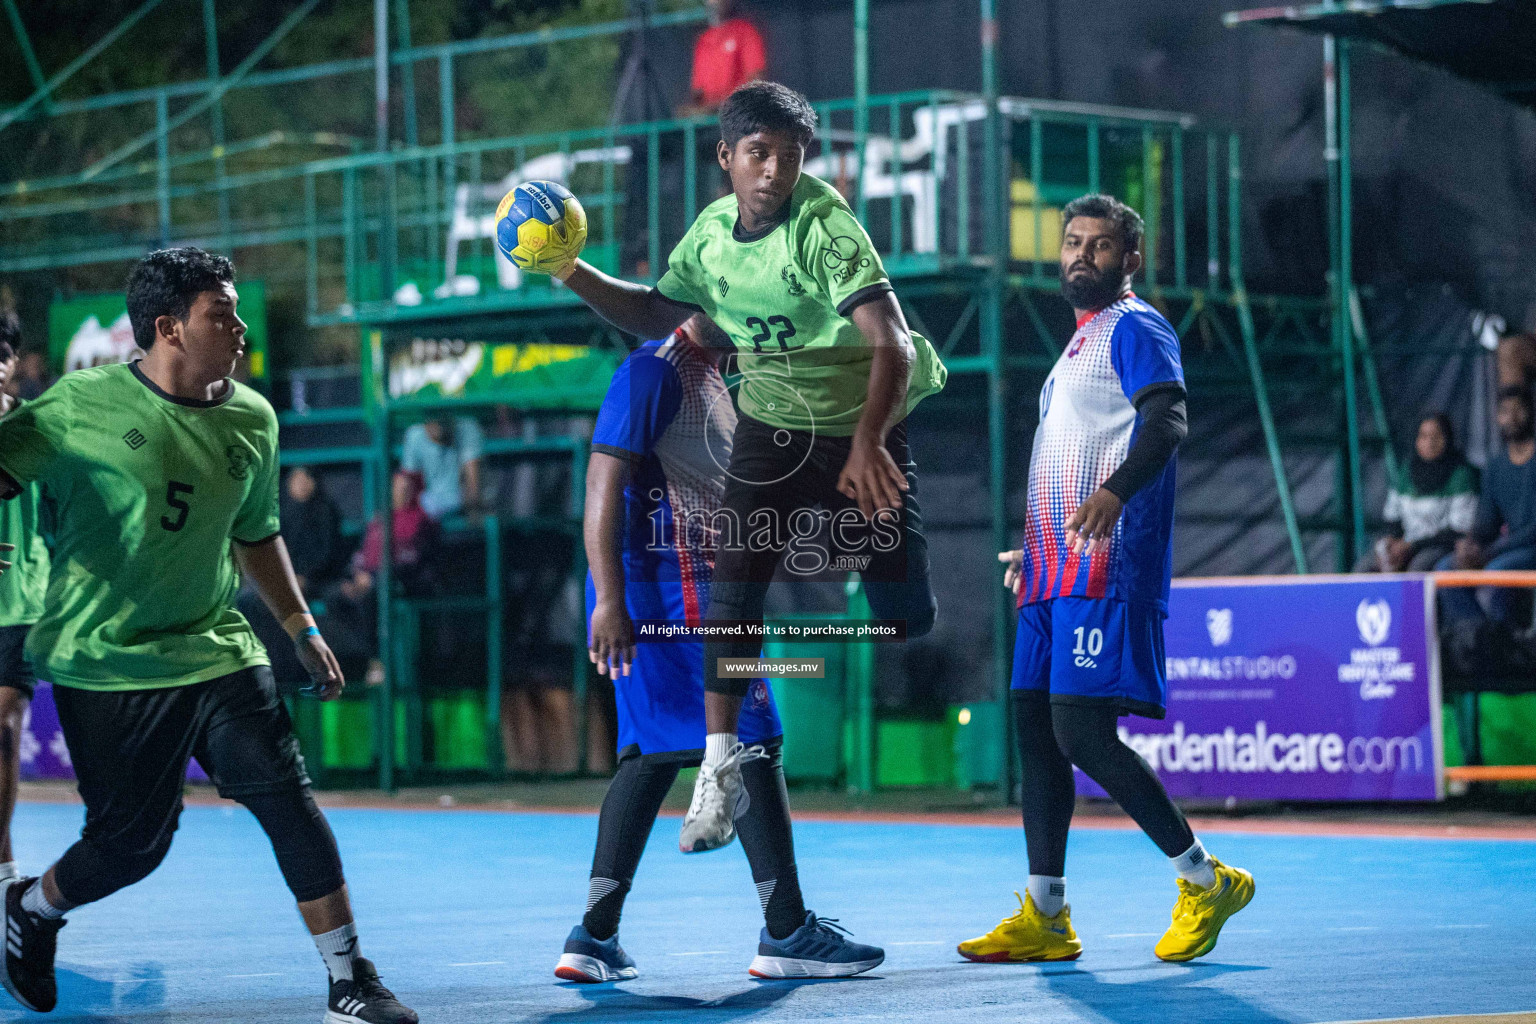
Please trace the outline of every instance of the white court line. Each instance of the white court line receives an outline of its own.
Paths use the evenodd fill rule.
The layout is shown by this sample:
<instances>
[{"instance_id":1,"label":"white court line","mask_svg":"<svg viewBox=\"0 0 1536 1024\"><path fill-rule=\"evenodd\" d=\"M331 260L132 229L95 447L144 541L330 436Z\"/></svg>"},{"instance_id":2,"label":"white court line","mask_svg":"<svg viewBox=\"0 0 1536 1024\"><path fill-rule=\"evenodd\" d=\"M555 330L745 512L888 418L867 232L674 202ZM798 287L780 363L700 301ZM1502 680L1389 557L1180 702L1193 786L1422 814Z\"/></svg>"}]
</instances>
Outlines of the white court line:
<instances>
[{"instance_id":1,"label":"white court line","mask_svg":"<svg viewBox=\"0 0 1536 1024\"><path fill-rule=\"evenodd\" d=\"M1151 937L1156 937L1158 933L1118 933L1104 935L1103 938L1110 939L1142 938Z\"/></svg>"},{"instance_id":2,"label":"white court line","mask_svg":"<svg viewBox=\"0 0 1536 1024\"><path fill-rule=\"evenodd\" d=\"M1324 930L1331 932L1368 932L1380 930L1378 926L1342 926L1340 927L1329 927Z\"/></svg>"},{"instance_id":3,"label":"white court line","mask_svg":"<svg viewBox=\"0 0 1536 1024\"><path fill-rule=\"evenodd\" d=\"M244 979L283 976L278 972L271 972L267 973L237 974L230 974L224 976L229 979Z\"/></svg>"},{"instance_id":4,"label":"white court line","mask_svg":"<svg viewBox=\"0 0 1536 1024\"><path fill-rule=\"evenodd\" d=\"M1435 929L1483 929L1491 926L1486 923L1468 923L1466 924L1441 924L1431 926Z\"/></svg>"},{"instance_id":5,"label":"white court line","mask_svg":"<svg viewBox=\"0 0 1536 1024\"><path fill-rule=\"evenodd\" d=\"M886 946L918 946L941 945L947 945L948 943L941 940L926 940L922 941L887 942Z\"/></svg>"},{"instance_id":6,"label":"white court line","mask_svg":"<svg viewBox=\"0 0 1536 1024\"><path fill-rule=\"evenodd\" d=\"M453 967L472 967L481 966L504 965L506 961L483 961L481 962L470 962L450 963L446 966Z\"/></svg>"},{"instance_id":7,"label":"white court line","mask_svg":"<svg viewBox=\"0 0 1536 1024\"><path fill-rule=\"evenodd\" d=\"M725 955L728 951L691 951L689 952L674 952L667 955L676 957L692 956Z\"/></svg>"},{"instance_id":8,"label":"white court line","mask_svg":"<svg viewBox=\"0 0 1536 1024\"><path fill-rule=\"evenodd\" d=\"M1222 934L1267 934L1272 932L1272 929L1262 928L1250 929L1224 928Z\"/></svg>"}]
</instances>

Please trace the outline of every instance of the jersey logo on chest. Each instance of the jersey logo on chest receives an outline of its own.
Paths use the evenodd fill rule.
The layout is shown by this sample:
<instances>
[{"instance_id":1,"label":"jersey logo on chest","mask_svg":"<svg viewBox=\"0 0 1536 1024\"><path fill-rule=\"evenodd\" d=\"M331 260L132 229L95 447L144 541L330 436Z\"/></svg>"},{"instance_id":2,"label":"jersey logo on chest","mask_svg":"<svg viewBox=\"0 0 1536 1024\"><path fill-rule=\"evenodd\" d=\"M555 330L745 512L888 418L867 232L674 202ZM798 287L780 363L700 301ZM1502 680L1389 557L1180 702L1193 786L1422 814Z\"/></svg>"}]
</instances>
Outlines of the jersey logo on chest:
<instances>
[{"instance_id":1,"label":"jersey logo on chest","mask_svg":"<svg viewBox=\"0 0 1536 1024\"><path fill-rule=\"evenodd\" d=\"M225 454L228 460L228 472L231 478L237 480L244 480L249 475L253 462L251 450L240 444L231 444L225 448Z\"/></svg>"},{"instance_id":2,"label":"jersey logo on chest","mask_svg":"<svg viewBox=\"0 0 1536 1024\"><path fill-rule=\"evenodd\" d=\"M147 438L136 427L128 431L123 437L124 441L131 450L137 450L147 443Z\"/></svg>"}]
</instances>

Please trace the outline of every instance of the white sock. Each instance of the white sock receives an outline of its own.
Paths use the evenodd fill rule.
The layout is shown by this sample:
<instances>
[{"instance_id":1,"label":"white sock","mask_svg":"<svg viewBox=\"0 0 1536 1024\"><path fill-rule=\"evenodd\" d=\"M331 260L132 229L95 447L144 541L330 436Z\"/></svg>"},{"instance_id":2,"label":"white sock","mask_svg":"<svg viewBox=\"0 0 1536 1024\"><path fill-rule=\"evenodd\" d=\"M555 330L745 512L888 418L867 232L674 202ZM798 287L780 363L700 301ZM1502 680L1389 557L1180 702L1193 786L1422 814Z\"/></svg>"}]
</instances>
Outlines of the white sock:
<instances>
[{"instance_id":1,"label":"white sock","mask_svg":"<svg viewBox=\"0 0 1536 1024\"><path fill-rule=\"evenodd\" d=\"M704 762L715 765L723 762L738 742L738 736L734 733L707 733L704 758Z\"/></svg>"},{"instance_id":2,"label":"white sock","mask_svg":"<svg viewBox=\"0 0 1536 1024\"><path fill-rule=\"evenodd\" d=\"M1032 874L1028 877L1027 891L1035 906L1041 914L1048 918L1053 918L1060 912L1065 904L1065 881L1064 877L1037 875Z\"/></svg>"},{"instance_id":3,"label":"white sock","mask_svg":"<svg viewBox=\"0 0 1536 1024\"><path fill-rule=\"evenodd\" d=\"M357 933L355 922L349 923L331 931L312 936L330 974L332 980L353 980L352 961L359 955Z\"/></svg>"},{"instance_id":4,"label":"white sock","mask_svg":"<svg viewBox=\"0 0 1536 1024\"><path fill-rule=\"evenodd\" d=\"M1216 884L1216 876L1209 856L1200 840L1196 838L1192 846L1182 854L1170 859L1179 877L1202 889L1213 889Z\"/></svg>"},{"instance_id":5,"label":"white sock","mask_svg":"<svg viewBox=\"0 0 1536 1024\"><path fill-rule=\"evenodd\" d=\"M2 882L21 877L19 870L15 861L0 862L0 882Z\"/></svg>"},{"instance_id":6,"label":"white sock","mask_svg":"<svg viewBox=\"0 0 1536 1024\"><path fill-rule=\"evenodd\" d=\"M47 899L43 892L41 879L37 879L23 894L20 901L22 909L38 917L49 920L57 920L64 916L65 911L52 905Z\"/></svg>"}]
</instances>

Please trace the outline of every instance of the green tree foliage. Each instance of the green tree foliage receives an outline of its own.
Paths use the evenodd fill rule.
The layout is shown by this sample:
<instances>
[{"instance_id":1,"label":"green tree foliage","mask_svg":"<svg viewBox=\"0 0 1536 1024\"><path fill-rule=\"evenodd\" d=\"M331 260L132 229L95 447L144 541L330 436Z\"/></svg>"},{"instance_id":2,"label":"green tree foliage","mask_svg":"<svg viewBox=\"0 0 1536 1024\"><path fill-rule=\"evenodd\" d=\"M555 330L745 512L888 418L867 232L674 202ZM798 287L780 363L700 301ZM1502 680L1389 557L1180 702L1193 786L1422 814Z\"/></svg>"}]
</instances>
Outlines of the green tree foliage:
<instances>
[{"instance_id":1,"label":"green tree foliage","mask_svg":"<svg viewBox=\"0 0 1536 1024\"><path fill-rule=\"evenodd\" d=\"M455 127L460 140L592 127L608 121L623 41L615 37L601 37L463 57L455 60ZM366 68L316 81L232 91L223 100L225 142L234 143L277 131L293 133L284 143L228 159L230 174L294 164L374 146L373 69ZM202 0L162 0L159 6L58 90L64 100L202 79L207 70ZM146 101L128 107L51 117L41 110L0 130L0 182L77 172L155 126L154 104ZM407 5L412 44L421 45L617 20L627 16L629 0L390 0L392 48L399 46L397 12ZM305 338L303 249L268 245L236 253L243 275L267 277L277 351L297 362L331 361L355 345L355 332ZM141 0L23 0L17 5L46 78L63 68L135 9ZM278 45L257 70L373 57L373 4L367 0L326 0ZM41 245L100 243L106 236L134 244L153 236L158 210L153 201L23 222L0 222L0 249L15 252ZM300 0L215 0L220 68L226 74L274 32ZM95 264L22 276L11 281L20 295L120 288L126 264ZM22 101L36 89L8 21L0 18L0 110ZM231 196L232 216L241 225L262 225L290 215L303 201L296 181L289 195ZM424 145L438 142L441 118L436 61L416 66L417 137ZM171 155L204 152L214 145L213 118L200 114L171 135ZM177 225L217 223L217 201L210 195L175 200L172 212ZM153 173L135 180L43 193L20 202L104 195L125 187L153 187ZM391 84L391 138L405 139L404 68L395 67ZM211 162L174 169L173 185L211 178ZM698 0L660 0L660 11L696 7ZM169 106L172 117L197 98L176 97ZM154 158L152 144L131 157L133 162Z\"/></svg>"}]
</instances>

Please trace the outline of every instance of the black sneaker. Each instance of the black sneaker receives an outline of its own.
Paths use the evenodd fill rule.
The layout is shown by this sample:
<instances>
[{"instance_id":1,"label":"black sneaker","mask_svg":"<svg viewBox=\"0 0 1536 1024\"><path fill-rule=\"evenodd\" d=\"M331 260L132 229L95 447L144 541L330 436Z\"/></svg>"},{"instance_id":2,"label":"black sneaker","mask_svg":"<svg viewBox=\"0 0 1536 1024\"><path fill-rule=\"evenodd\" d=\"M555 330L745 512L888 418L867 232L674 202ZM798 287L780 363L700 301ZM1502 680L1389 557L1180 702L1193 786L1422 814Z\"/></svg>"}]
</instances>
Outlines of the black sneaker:
<instances>
[{"instance_id":1,"label":"black sneaker","mask_svg":"<svg viewBox=\"0 0 1536 1024\"><path fill-rule=\"evenodd\" d=\"M4 893L6 939L4 987L22 1006L38 1012L49 1012L56 1007L57 993L54 969L57 932L67 923L62 919L50 921L22 910L21 897L37 879L31 878L11 879Z\"/></svg>"},{"instance_id":2,"label":"black sneaker","mask_svg":"<svg viewBox=\"0 0 1536 1024\"><path fill-rule=\"evenodd\" d=\"M328 1011L324 1018L324 1024L418 1024L420 1018L414 1011L406 1007L382 984L374 964L365 958L353 959L353 980L335 980L331 981Z\"/></svg>"}]
</instances>

